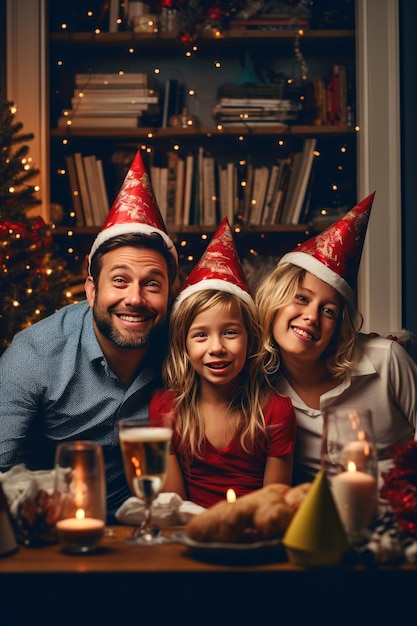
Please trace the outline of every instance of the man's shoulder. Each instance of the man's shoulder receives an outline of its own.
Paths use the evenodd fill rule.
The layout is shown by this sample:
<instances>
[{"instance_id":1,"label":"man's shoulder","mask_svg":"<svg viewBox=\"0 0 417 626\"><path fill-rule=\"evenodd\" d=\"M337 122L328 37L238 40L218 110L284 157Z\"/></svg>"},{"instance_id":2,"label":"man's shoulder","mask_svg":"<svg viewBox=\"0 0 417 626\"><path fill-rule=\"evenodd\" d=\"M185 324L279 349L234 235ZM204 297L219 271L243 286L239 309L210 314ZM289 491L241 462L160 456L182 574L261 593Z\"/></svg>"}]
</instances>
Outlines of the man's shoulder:
<instances>
[{"instance_id":1,"label":"man's shoulder","mask_svg":"<svg viewBox=\"0 0 417 626\"><path fill-rule=\"evenodd\" d=\"M31 326L17 333L13 339L12 345L22 343L28 346L38 344L43 344L56 345L66 341L67 337L75 337L81 333L86 322L92 323L89 318L91 311L87 301L83 300L76 303L65 306L51 315L37 322ZM47 336L48 342L44 341Z\"/></svg>"}]
</instances>

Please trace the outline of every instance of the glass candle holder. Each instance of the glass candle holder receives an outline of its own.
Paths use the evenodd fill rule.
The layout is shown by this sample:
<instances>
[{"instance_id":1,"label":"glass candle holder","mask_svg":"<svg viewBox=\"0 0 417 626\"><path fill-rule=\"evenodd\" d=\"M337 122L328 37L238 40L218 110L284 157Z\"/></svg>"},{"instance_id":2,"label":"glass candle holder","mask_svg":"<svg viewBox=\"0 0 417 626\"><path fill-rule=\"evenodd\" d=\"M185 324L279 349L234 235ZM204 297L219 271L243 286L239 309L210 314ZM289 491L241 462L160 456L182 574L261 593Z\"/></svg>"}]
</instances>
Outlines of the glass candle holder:
<instances>
[{"instance_id":1,"label":"glass candle holder","mask_svg":"<svg viewBox=\"0 0 417 626\"><path fill-rule=\"evenodd\" d=\"M364 408L346 408L342 409L329 409L324 416L324 425L321 456L322 468L328 477L332 495L351 544L356 544L363 540L367 534L367 530L374 519L377 508L377 460L376 443L373 426L371 410Z\"/></svg>"},{"instance_id":2,"label":"glass candle holder","mask_svg":"<svg viewBox=\"0 0 417 626\"><path fill-rule=\"evenodd\" d=\"M104 533L106 514L106 495L104 462L102 449L99 444L87 441L73 441L59 444L56 451L55 464L55 496L57 508L56 531L62 550L67 552L82 553L91 552L97 548Z\"/></svg>"}]
</instances>

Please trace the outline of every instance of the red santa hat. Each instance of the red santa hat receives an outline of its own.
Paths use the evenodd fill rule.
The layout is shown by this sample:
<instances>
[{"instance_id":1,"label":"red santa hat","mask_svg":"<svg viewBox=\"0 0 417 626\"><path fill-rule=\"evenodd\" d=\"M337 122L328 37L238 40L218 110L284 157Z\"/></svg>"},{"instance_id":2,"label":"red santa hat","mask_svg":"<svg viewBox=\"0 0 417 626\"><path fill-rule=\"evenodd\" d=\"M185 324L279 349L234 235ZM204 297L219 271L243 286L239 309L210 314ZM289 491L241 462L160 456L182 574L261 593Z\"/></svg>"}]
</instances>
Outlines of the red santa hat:
<instances>
[{"instance_id":1,"label":"red santa hat","mask_svg":"<svg viewBox=\"0 0 417 626\"><path fill-rule=\"evenodd\" d=\"M332 287L343 296L353 311L356 311L356 284L365 237L375 192L373 192L337 221L331 225L321 233L309 239L300 246L283 256L277 264L290 263L306 270Z\"/></svg>"},{"instance_id":2,"label":"red santa hat","mask_svg":"<svg viewBox=\"0 0 417 626\"><path fill-rule=\"evenodd\" d=\"M224 218L215 233L211 241L198 262L184 282L181 290L174 303L174 309L185 299L192 294L205 289L213 289L234 294L250 305L255 305L249 291L235 244L233 234L227 218Z\"/></svg>"},{"instance_id":3,"label":"red santa hat","mask_svg":"<svg viewBox=\"0 0 417 626\"><path fill-rule=\"evenodd\" d=\"M152 186L141 156L138 150L119 192L100 231L93 244L89 256L89 271L91 264L91 259L99 247L105 242L114 237L125 234L137 233L149 235L153 233L159 233L166 243L170 252L178 264L178 256L174 243L169 237L153 191Z\"/></svg>"}]
</instances>

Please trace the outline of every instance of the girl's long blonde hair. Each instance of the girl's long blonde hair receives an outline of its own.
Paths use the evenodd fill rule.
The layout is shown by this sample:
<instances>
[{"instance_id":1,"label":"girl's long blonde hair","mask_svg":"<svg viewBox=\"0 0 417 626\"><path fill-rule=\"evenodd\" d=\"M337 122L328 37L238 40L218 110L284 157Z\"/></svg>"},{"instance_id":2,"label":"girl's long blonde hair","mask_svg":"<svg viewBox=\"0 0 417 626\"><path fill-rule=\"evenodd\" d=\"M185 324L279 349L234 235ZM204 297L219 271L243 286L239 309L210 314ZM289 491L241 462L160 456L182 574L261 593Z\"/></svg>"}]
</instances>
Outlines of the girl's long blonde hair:
<instances>
[{"instance_id":1,"label":"girl's long blonde hair","mask_svg":"<svg viewBox=\"0 0 417 626\"><path fill-rule=\"evenodd\" d=\"M226 310L240 313L244 322L248 336L247 357L246 364L239 376L237 390L229 406L230 415L236 426L236 433L243 449L249 452L253 451L260 433L265 433L265 426L262 408L266 398L266 383L263 373L255 369L254 356L259 348L260 329L255 307L246 303L239 297L224 291L205 289L188 296L175 307L170 318L170 342L162 373L166 388L176 391L176 431L180 438L181 448L185 455L201 458L205 433L203 418L199 409L200 387L199 378L189 360L186 344L189 328L197 315L220 304L224 306Z\"/></svg>"},{"instance_id":2,"label":"girl's long blonde hair","mask_svg":"<svg viewBox=\"0 0 417 626\"><path fill-rule=\"evenodd\" d=\"M280 360L279 347L273 337L273 324L277 311L291 302L295 296L306 273L304 269L289 263L284 263L265 276L258 288L255 296L255 300L258 311L261 330L261 338L260 349L256 359L257 364L270 379L279 373ZM356 356L356 340L360 329L356 329L346 301L340 295L341 307L335 331L331 341L324 355L328 370L335 378L342 378L353 368Z\"/></svg>"}]
</instances>

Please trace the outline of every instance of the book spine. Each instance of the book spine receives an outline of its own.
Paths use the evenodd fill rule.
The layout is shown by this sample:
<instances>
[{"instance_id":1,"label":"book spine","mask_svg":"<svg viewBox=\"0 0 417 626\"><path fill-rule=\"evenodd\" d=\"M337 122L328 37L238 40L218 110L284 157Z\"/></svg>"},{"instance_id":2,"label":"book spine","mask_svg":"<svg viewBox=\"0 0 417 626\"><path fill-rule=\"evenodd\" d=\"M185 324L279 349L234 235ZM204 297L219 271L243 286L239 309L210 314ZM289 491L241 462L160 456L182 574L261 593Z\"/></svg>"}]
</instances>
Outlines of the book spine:
<instances>
[{"instance_id":1,"label":"book spine","mask_svg":"<svg viewBox=\"0 0 417 626\"><path fill-rule=\"evenodd\" d=\"M297 225L300 221L300 217L305 198L307 188L311 173L314 155L314 151L316 146L316 138L310 138L305 140L305 148L303 152L303 158L300 171L300 175L297 181L297 186L295 194L294 207L293 207L291 223Z\"/></svg>"},{"instance_id":2,"label":"book spine","mask_svg":"<svg viewBox=\"0 0 417 626\"><path fill-rule=\"evenodd\" d=\"M58 128L79 127L87 128L91 127L102 128L136 128L138 125L138 116L133 116L125 117L113 116L109 117L107 116L88 116L60 117L58 120Z\"/></svg>"},{"instance_id":3,"label":"book spine","mask_svg":"<svg viewBox=\"0 0 417 626\"><path fill-rule=\"evenodd\" d=\"M98 85L102 85L103 87L112 83L116 85L123 85L126 83L132 83L136 84L140 83L147 84L148 78L147 73L143 72L129 73L128 72L123 74L115 73L79 73L75 74L75 83L77 86Z\"/></svg>"},{"instance_id":4,"label":"book spine","mask_svg":"<svg viewBox=\"0 0 417 626\"><path fill-rule=\"evenodd\" d=\"M73 154L76 168L77 176L79 183L85 219L86 226L94 226L94 220L92 208L89 194L88 189L86 176L84 168L83 157L81 153L77 152Z\"/></svg>"},{"instance_id":5,"label":"book spine","mask_svg":"<svg viewBox=\"0 0 417 626\"><path fill-rule=\"evenodd\" d=\"M194 156L191 154L187 156L185 162L184 187L184 193L183 220L182 224L186 225L190 224L191 199L193 179L194 175Z\"/></svg>"},{"instance_id":6,"label":"book spine","mask_svg":"<svg viewBox=\"0 0 417 626\"><path fill-rule=\"evenodd\" d=\"M282 215L283 204L285 197L289 179L291 158L290 157L280 160L280 166L278 179L277 184L277 189L273 203L273 209L271 219L271 224L277 224L282 223L281 219Z\"/></svg>"},{"instance_id":7,"label":"book spine","mask_svg":"<svg viewBox=\"0 0 417 626\"><path fill-rule=\"evenodd\" d=\"M237 197L236 182L237 177L236 174L236 168L234 162L229 162L226 167L227 175L227 217L230 224L234 224L234 218L236 206L236 195Z\"/></svg>"},{"instance_id":8,"label":"book spine","mask_svg":"<svg viewBox=\"0 0 417 626\"><path fill-rule=\"evenodd\" d=\"M251 224L257 225L261 224L265 196L269 173L269 169L265 166L255 168L252 198L252 206L253 208L250 220Z\"/></svg>"},{"instance_id":9,"label":"book spine","mask_svg":"<svg viewBox=\"0 0 417 626\"><path fill-rule=\"evenodd\" d=\"M204 156L204 209L205 225L209 226L216 225L217 221L216 210L216 190L215 167L215 161L213 156Z\"/></svg>"},{"instance_id":10,"label":"book spine","mask_svg":"<svg viewBox=\"0 0 417 626\"><path fill-rule=\"evenodd\" d=\"M252 163L248 163L247 167L246 178L246 182L244 190L243 205L243 210L242 215L244 224L248 224L250 222L250 218L252 209L251 201L252 197L253 184L254 170Z\"/></svg>"},{"instance_id":11,"label":"book spine","mask_svg":"<svg viewBox=\"0 0 417 626\"><path fill-rule=\"evenodd\" d=\"M174 227L176 223L176 193L177 195L178 163L180 158L177 152L168 152L167 158L168 174L167 206L167 215L166 226Z\"/></svg>"},{"instance_id":12,"label":"book spine","mask_svg":"<svg viewBox=\"0 0 417 626\"><path fill-rule=\"evenodd\" d=\"M271 168L267 191L265 199L264 212L262 223L266 225L271 224L271 220L272 204L274 196L276 192L276 188L278 179L279 169L279 165L273 164L272 168Z\"/></svg>"},{"instance_id":13,"label":"book spine","mask_svg":"<svg viewBox=\"0 0 417 626\"><path fill-rule=\"evenodd\" d=\"M109 32L117 32L119 27L118 20L120 12L120 4L119 0L109 0Z\"/></svg>"},{"instance_id":14,"label":"book spine","mask_svg":"<svg viewBox=\"0 0 417 626\"><path fill-rule=\"evenodd\" d=\"M98 177L100 193L100 199L102 211L101 212L102 217L101 218L103 224L110 210L107 190L104 173L103 164L102 159L96 159L96 162Z\"/></svg>"},{"instance_id":15,"label":"book spine","mask_svg":"<svg viewBox=\"0 0 417 626\"><path fill-rule=\"evenodd\" d=\"M163 103L162 122L162 127L169 127L169 121L171 116L179 113L178 106L178 95L179 85L178 80L174 79L168 79L165 83L165 87Z\"/></svg>"},{"instance_id":16,"label":"book spine","mask_svg":"<svg viewBox=\"0 0 417 626\"><path fill-rule=\"evenodd\" d=\"M148 110L150 105L145 104L132 106L126 105L121 105L117 104L116 106L103 104L99 104L96 106L89 105L85 106L79 106L75 105L68 114L74 116L78 115L81 117L132 117L136 116L140 117L144 111Z\"/></svg>"},{"instance_id":17,"label":"book spine","mask_svg":"<svg viewBox=\"0 0 417 626\"><path fill-rule=\"evenodd\" d=\"M82 97L74 89L74 94L71 100L72 103L90 103L95 104L99 101L118 103L149 103L154 104L159 102L159 97L156 93L150 94L148 89L143 88L129 88L125 90L123 89L99 89L92 91L88 90L84 91Z\"/></svg>"},{"instance_id":18,"label":"book spine","mask_svg":"<svg viewBox=\"0 0 417 626\"><path fill-rule=\"evenodd\" d=\"M339 95L340 101L339 105L340 109L340 124L343 126L348 125L348 106L347 85L347 81L346 66L340 64L339 69Z\"/></svg>"},{"instance_id":19,"label":"book spine","mask_svg":"<svg viewBox=\"0 0 417 626\"><path fill-rule=\"evenodd\" d=\"M91 208L93 216L93 226L101 226L103 223L103 215L101 203L101 198L99 188L98 174L96 164L96 157L92 155L83 156L83 161L86 178L87 187L90 199Z\"/></svg>"},{"instance_id":20,"label":"book spine","mask_svg":"<svg viewBox=\"0 0 417 626\"><path fill-rule=\"evenodd\" d=\"M220 220L228 216L228 200L227 191L228 183L227 170L226 166L219 165L218 163L217 168L218 188L219 208Z\"/></svg>"},{"instance_id":21,"label":"book spine","mask_svg":"<svg viewBox=\"0 0 417 626\"><path fill-rule=\"evenodd\" d=\"M201 145L198 150L198 211L197 209L198 216L198 220L196 219L195 223L205 224L204 205L204 169L203 165L204 161L204 149ZM197 214L195 217L197 218Z\"/></svg>"},{"instance_id":22,"label":"book spine","mask_svg":"<svg viewBox=\"0 0 417 626\"><path fill-rule=\"evenodd\" d=\"M332 84L332 95L333 99L332 108L332 123L337 126L341 125L340 124L340 76L339 71L340 65L334 64L332 70L332 76L331 80Z\"/></svg>"},{"instance_id":23,"label":"book spine","mask_svg":"<svg viewBox=\"0 0 417 626\"><path fill-rule=\"evenodd\" d=\"M185 166L185 162L183 158L179 157L178 159L176 175L176 183L175 206L175 224L178 226L183 225L183 219L184 197L184 184Z\"/></svg>"},{"instance_id":24,"label":"book spine","mask_svg":"<svg viewBox=\"0 0 417 626\"><path fill-rule=\"evenodd\" d=\"M167 218L167 205L168 183L168 167L161 167L160 169L159 194L158 202L161 214L164 221L166 224Z\"/></svg>"},{"instance_id":25,"label":"book spine","mask_svg":"<svg viewBox=\"0 0 417 626\"><path fill-rule=\"evenodd\" d=\"M73 208L75 215L75 222L77 226L86 226L83 210L80 191L77 176L74 159L73 155L65 155L65 159L67 168L67 172Z\"/></svg>"},{"instance_id":26,"label":"book spine","mask_svg":"<svg viewBox=\"0 0 417 626\"><path fill-rule=\"evenodd\" d=\"M324 81L321 77L314 78L314 94L315 106L317 111L316 118L316 122L319 126L326 123L326 101Z\"/></svg>"},{"instance_id":27,"label":"book spine","mask_svg":"<svg viewBox=\"0 0 417 626\"><path fill-rule=\"evenodd\" d=\"M290 224L292 221L292 213L294 201L301 164L303 156L303 152L295 152L292 156L292 160L287 190L285 196L281 220L282 224Z\"/></svg>"},{"instance_id":28,"label":"book spine","mask_svg":"<svg viewBox=\"0 0 417 626\"><path fill-rule=\"evenodd\" d=\"M153 165L150 168L150 178L155 197L157 201L158 205L160 205L160 176L161 168L157 166Z\"/></svg>"}]
</instances>

